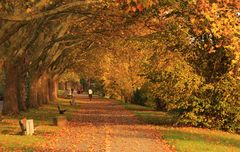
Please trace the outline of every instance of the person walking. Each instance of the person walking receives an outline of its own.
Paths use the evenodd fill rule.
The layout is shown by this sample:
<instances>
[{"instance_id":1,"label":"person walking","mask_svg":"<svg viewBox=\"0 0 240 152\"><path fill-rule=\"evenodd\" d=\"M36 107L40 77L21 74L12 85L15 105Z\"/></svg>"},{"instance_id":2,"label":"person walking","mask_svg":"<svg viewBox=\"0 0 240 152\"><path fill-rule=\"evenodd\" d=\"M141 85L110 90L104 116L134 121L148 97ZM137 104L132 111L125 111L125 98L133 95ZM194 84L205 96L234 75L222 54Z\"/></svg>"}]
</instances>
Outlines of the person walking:
<instances>
[{"instance_id":1,"label":"person walking","mask_svg":"<svg viewBox=\"0 0 240 152\"><path fill-rule=\"evenodd\" d=\"M93 92L92 89L89 89L88 92L90 102L92 100L92 96Z\"/></svg>"}]
</instances>

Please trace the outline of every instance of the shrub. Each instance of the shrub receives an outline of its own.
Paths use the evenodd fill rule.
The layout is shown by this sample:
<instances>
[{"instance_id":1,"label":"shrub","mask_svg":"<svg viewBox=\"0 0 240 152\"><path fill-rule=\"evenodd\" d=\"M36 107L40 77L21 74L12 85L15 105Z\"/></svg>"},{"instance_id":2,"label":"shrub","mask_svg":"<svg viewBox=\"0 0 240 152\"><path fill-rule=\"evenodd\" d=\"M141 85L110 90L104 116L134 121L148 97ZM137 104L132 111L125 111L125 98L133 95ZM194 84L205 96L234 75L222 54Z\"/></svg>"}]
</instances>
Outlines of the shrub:
<instances>
[{"instance_id":1,"label":"shrub","mask_svg":"<svg viewBox=\"0 0 240 152\"><path fill-rule=\"evenodd\" d=\"M146 78L149 79L151 86L151 91L153 95L156 99L157 107L161 109L165 107L168 110L174 110L179 109L179 105L185 102L188 97L191 96L193 91L197 90L202 83L202 77L196 74L194 70L184 59L179 53L166 52L161 52L153 56L151 60L152 64L147 65L147 69L148 73L146 74Z\"/></svg>"},{"instance_id":2,"label":"shrub","mask_svg":"<svg viewBox=\"0 0 240 152\"><path fill-rule=\"evenodd\" d=\"M133 97L132 102L139 105L143 105L144 106L147 101L147 97L145 96L144 91L140 89L136 89L133 94Z\"/></svg>"},{"instance_id":3,"label":"shrub","mask_svg":"<svg viewBox=\"0 0 240 152\"><path fill-rule=\"evenodd\" d=\"M211 128L220 129L232 132L236 131L240 129L240 82L232 77L230 76L223 76L221 80L216 83L203 85L199 91L189 97L188 101L179 107L179 113L181 116L178 123L188 124L189 125L206 127Z\"/></svg>"}]
</instances>

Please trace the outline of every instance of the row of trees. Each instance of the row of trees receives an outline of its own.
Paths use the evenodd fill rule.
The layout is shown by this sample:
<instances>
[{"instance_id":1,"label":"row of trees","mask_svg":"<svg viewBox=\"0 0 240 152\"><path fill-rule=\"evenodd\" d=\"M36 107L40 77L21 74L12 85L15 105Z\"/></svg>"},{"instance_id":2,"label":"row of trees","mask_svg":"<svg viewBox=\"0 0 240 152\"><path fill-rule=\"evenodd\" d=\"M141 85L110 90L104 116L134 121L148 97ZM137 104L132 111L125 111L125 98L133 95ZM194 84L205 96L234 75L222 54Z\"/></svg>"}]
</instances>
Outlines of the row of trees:
<instances>
[{"instance_id":1,"label":"row of trees","mask_svg":"<svg viewBox=\"0 0 240 152\"><path fill-rule=\"evenodd\" d=\"M68 69L73 69L73 67L84 61L85 53L101 45L106 44L109 39L119 35L119 31L123 30L123 23L128 21L129 16L119 10L117 5L112 2L96 2L64 0L51 1L47 0L36 0L22 1L15 0L11 1L0 1L0 55L1 59L4 63L3 69L4 73L4 83L5 87L4 94L3 114L16 114L20 111L25 111L29 108L36 108L43 104L56 100L57 92L57 82L61 74Z\"/></svg>"},{"instance_id":2,"label":"row of trees","mask_svg":"<svg viewBox=\"0 0 240 152\"><path fill-rule=\"evenodd\" d=\"M106 52L100 65L101 69L100 77L105 85L107 94L126 101L127 102L137 102L141 104L148 100L154 100L157 106L157 108L176 112L179 116L178 124L221 129L232 131L238 131L240 126L240 77L239 73L240 57L240 31L238 11L240 5L238 1L220 1L216 0L186 1L163 1L144 11L142 15L138 18L138 24L131 27L135 33L126 39L119 41L113 42L113 46L108 47L111 51ZM137 1L127 4L132 7L136 6Z\"/></svg>"},{"instance_id":3,"label":"row of trees","mask_svg":"<svg viewBox=\"0 0 240 152\"><path fill-rule=\"evenodd\" d=\"M157 39L162 46L160 51L156 51L155 55L150 58L150 65L147 66L146 78L150 80L152 93L158 102L162 102L166 109L176 111L179 115L179 124L183 124L228 130L231 131L239 131L240 123L240 79L239 71L240 35L239 16L237 15L239 4L237 1L205 1L184 1L181 5L177 6L166 14L165 17L164 30L159 30Z\"/></svg>"},{"instance_id":4,"label":"row of trees","mask_svg":"<svg viewBox=\"0 0 240 152\"><path fill-rule=\"evenodd\" d=\"M234 131L239 130L240 118L240 105L239 101L240 95L239 73L240 55L240 33L238 10L240 5L238 1L218 0L191 0L133 1L124 0L120 2L63 0L52 1L44 0L14 1L2 1L0 7L1 11L0 16L0 51L1 58L4 62L5 84L5 98L3 110L3 114L14 114L31 107L37 107L44 103L56 100L56 83L60 75L69 68L82 72L85 77L99 80L103 83L106 94L124 99L127 102L131 102L134 95L137 91L138 99L142 97L138 92L147 92L156 103L159 108L177 112L180 124L217 128Z\"/></svg>"}]
</instances>

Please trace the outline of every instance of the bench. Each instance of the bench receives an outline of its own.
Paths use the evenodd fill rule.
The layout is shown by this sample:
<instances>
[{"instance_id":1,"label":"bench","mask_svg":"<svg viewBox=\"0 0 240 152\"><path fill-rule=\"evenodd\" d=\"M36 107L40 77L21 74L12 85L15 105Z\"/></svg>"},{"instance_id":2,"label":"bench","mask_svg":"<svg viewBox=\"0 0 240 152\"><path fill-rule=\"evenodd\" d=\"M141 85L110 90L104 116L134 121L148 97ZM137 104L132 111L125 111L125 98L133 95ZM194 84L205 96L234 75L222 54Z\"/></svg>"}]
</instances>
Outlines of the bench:
<instances>
[{"instance_id":1,"label":"bench","mask_svg":"<svg viewBox=\"0 0 240 152\"><path fill-rule=\"evenodd\" d=\"M59 114L63 114L68 110L64 109L61 109L59 105L57 106Z\"/></svg>"}]
</instances>

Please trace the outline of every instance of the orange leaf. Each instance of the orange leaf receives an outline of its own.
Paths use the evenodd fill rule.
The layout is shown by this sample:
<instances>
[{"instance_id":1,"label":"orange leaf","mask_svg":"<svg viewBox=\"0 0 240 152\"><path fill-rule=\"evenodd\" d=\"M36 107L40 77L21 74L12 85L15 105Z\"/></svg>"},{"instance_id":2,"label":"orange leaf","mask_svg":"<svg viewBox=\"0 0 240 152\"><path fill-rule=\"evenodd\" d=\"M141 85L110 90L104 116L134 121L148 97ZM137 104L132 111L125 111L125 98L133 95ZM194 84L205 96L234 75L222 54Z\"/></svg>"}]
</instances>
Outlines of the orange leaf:
<instances>
[{"instance_id":1,"label":"orange leaf","mask_svg":"<svg viewBox=\"0 0 240 152\"><path fill-rule=\"evenodd\" d=\"M138 4L137 7L137 8L141 13L143 10L142 4Z\"/></svg>"},{"instance_id":2,"label":"orange leaf","mask_svg":"<svg viewBox=\"0 0 240 152\"><path fill-rule=\"evenodd\" d=\"M134 11L135 13L137 9L134 5L132 8L133 13Z\"/></svg>"}]
</instances>

